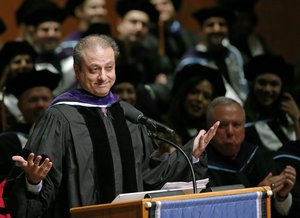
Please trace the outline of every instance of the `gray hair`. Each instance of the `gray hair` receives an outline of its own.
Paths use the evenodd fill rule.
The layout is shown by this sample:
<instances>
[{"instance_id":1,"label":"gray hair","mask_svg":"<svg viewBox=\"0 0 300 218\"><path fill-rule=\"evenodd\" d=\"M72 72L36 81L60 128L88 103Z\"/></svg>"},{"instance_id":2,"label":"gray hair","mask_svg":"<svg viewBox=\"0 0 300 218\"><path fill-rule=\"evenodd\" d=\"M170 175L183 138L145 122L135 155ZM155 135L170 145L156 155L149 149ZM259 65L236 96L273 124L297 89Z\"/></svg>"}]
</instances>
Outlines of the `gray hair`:
<instances>
[{"instance_id":1,"label":"gray hair","mask_svg":"<svg viewBox=\"0 0 300 218\"><path fill-rule=\"evenodd\" d=\"M207 109L206 114L207 125L209 126L217 120L214 120L213 113L214 109L219 105L230 105L235 104L239 106L243 112L245 119L245 112L242 106L235 100L227 97L221 96L220 97L216 97L209 105Z\"/></svg>"},{"instance_id":2,"label":"gray hair","mask_svg":"<svg viewBox=\"0 0 300 218\"><path fill-rule=\"evenodd\" d=\"M80 39L78 43L76 45L73 50L73 58L74 64L81 68L82 56L82 51L85 49L93 49L98 46L99 46L104 49L111 47L113 49L116 61L119 56L120 52L119 53L119 48L117 44L114 39L106 35L104 35L92 34Z\"/></svg>"}]
</instances>

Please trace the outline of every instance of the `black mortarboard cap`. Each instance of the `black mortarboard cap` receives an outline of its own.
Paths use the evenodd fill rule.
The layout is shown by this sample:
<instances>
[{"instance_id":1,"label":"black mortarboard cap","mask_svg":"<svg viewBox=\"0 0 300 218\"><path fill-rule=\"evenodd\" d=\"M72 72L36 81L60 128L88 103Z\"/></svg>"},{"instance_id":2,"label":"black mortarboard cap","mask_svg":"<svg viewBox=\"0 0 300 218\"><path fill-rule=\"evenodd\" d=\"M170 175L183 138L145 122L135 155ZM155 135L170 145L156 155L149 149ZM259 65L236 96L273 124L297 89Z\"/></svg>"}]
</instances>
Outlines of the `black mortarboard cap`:
<instances>
[{"instance_id":1,"label":"black mortarboard cap","mask_svg":"<svg viewBox=\"0 0 300 218\"><path fill-rule=\"evenodd\" d=\"M206 79L210 81L213 87L213 95L214 97L219 96L224 96L226 92L221 72L218 70L199 64L188 64L181 69L176 72L172 89L172 95L176 95L177 91L181 89L181 88L185 83L191 79L202 78L202 79Z\"/></svg>"},{"instance_id":2,"label":"black mortarboard cap","mask_svg":"<svg viewBox=\"0 0 300 218\"><path fill-rule=\"evenodd\" d=\"M204 24L202 23L209 18L214 17L220 17L224 18L227 22L229 24L233 23L236 17L234 11L222 6L212 6L210 7L200 8L192 13L193 18L195 18L199 23L200 25Z\"/></svg>"},{"instance_id":3,"label":"black mortarboard cap","mask_svg":"<svg viewBox=\"0 0 300 218\"><path fill-rule=\"evenodd\" d=\"M218 4L222 5L222 6L230 8L235 10L242 11L250 11L254 10L254 8L258 0L217 0Z\"/></svg>"},{"instance_id":4,"label":"black mortarboard cap","mask_svg":"<svg viewBox=\"0 0 300 218\"><path fill-rule=\"evenodd\" d=\"M24 73L19 74L15 77L7 82L6 88L7 92L12 94L16 96L17 98L25 91L35 87L39 87L42 86L47 87L51 90L54 90L57 86L61 78L60 74L53 73L50 71L45 69L43 70L36 71L36 70Z\"/></svg>"},{"instance_id":5,"label":"black mortarboard cap","mask_svg":"<svg viewBox=\"0 0 300 218\"><path fill-rule=\"evenodd\" d=\"M66 16L66 14L65 10L61 8L53 2L46 0L48 1L39 1L42 2L31 6L26 12L23 16L23 22L28 25L31 25L36 26L41 23L43 22L50 21L55 21L59 23L61 23L65 20Z\"/></svg>"},{"instance_id":6,"label":"black mortarboard cap","mask_svg":"<svg viewBox=\"0 0 300 218\"><path fill-rule=\"evenodd\" d=\"M44 0L22 0L22 2L17 9L15 13L15 17L17 25L20 25L21 23L25 23L25 17L27 14L29 12L35 8L36 7L40 5L44 4ZM49 0L45 0L47 1Z\"/></svg>"},{"instance_id":7,"label":"black mortarboard cap","mask_svg":"<svg viewBox=\"0 0 300 218\"><path fill-rule=\"evenodd\" d=\"M283 58L281 56L277 55L272 55L267 54L263 55L259 55L252 58L248 63L244 65L244 71L246 79L250 81L254 81L257 76L261 74L268 73L273 73L279 76L282 80L285 85L286 85L292 82L294 78L294 69L293 65L287 64Z\"/></svg>"},{"instance_id":8,"label":"black mortarboard cap","mask_svg":"<svg viewBox=\"0 0 300 218\"><path fill-rule=\"evenodd\" d=\"M179 11L180 7L181 9L182 0L172 0L173 5L176 11Z\"/></svg>"},{"instance_id":9,"label":"black mortarboard cap","mask_svg":"<svg viewBox=\"0 0 300 218\"><path fill-rule=\"evenodd\" d=\"M0 66L0 75L1 75L3 70L6 65L8 65L11 60L16 56L22 54L27 54L31 57L33 62L35 62L36 54L36 53L32 46L26 41L9 41L5 43L0 51L0 61L1 59Z\"/></svg>"},{"instance_id":10,"label":"black mortarboard cap","mask_svg":"<svg viewBox=\"0 0 300 218\"><path fill-rule=\"evenodd\" d=\"M258 0L218 0L218 3L223 6L232 9L230 10L234 10L237 16L237 20L241 13L242 14L246 14L250 20L254 25L256 25L258 21L258 18L255 11L255 6L258 1Z\"/></svg>"},{"instance_id":11,"label":"black mortarboard cap","mask_svg":"<svg viewBox=\"0 0 300 218\"><path fill-rule=\"evenodd\" d=\"M159 18L159 13L155 8L149 1L150 0L117 0L116 5L116 10L117 12L120 17L124 17L129 11L134 10L142 11L146 13L147 13L150 18L150 21L155 22L157 22Z\"/></svg>"},{"instance_id":12,"label":"black mortarboard cap","mask_svg":"<svg viewBox=\"0 0 300 218\"><path fill-rule=\"evenodd\" d=\"M91 24L87 30L83 33L81 37L83 38L84 37L89 35L96 34L103 35L101 34L107 35L111 35L111 27L109 23L94 23L92 24Z\"/></svg>"},{"instance_id":13,"label":"black mortarboard cap","mask_svg":"<svg viewBox=\"0 0 300 218\"><path fill-rule=\"evenodd\" d=\"M76 7L79 6L84 3L85 0L67 0L67 2L66 2L64 7L67 13L74 16L74 12Z\"/></svg>"},{"instance_id":14,"label":"black mortarboard cap","mask_svg":"<svg viewBox=\"0 0 300 218\"><path fill-rule=\"evenodd\" d=\"M118 83L128 82L132 84L136 87L141 83L142 79L141 73L140 72L134 64L129 64L125 63L127 64L121 64L117 66L116 71L116 80L115 85L120 84Z\"/></svg>"}]
</instances>

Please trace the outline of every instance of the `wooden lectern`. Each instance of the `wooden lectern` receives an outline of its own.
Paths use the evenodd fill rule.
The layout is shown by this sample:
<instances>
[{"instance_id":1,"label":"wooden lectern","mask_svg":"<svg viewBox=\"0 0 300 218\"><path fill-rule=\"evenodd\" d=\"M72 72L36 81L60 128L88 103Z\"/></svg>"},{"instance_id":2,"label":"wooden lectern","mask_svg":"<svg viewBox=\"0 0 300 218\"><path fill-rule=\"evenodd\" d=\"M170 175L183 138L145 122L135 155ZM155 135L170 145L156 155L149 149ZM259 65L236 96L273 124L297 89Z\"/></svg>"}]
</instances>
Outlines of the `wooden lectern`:
<instances>
[{"instance_id":1,"label":"wooden lectern","mask_svg":"<svg viewBox=\"0 0 300 218\"><path fill-rule=\"evenodd\" d=\"M188 199L207 198L221 196L238 195L247 193L262 192L266 192L268 193L266 206L267 216L269 218L271 217L271 205L270 196L273 194L269 186L264 186L266 187L247 188L230 190L192 194L173 196L143 199L141 200L107 204L87 206L74 208L70 208L72 218L121 218L145 218L149 217L149 206L152 202L161 201L183 201Z\"/></svg>"}]
</instances>

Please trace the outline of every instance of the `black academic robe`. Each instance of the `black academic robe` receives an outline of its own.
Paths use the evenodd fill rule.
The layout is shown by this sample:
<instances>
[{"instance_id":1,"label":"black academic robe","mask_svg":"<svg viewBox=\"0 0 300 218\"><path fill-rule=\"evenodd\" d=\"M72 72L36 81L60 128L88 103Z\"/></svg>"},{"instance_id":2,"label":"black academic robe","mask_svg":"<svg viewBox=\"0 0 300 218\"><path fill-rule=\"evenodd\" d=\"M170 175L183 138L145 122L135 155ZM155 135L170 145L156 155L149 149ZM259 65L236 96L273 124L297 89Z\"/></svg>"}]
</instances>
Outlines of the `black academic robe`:
<instances>
[{"instance_id":1,"label":"black academic robe","mask_svg":"<svg viewBox=\"0 0 300 218\"><path fill-rule=\"evenodd\" d=\"M4 204L3 205L3 200L2 195L5 182L6 183L5 179L9 174L14 165L12 158L12 156L16 155L20 155L22 152L22 138L26 139L25 138L24 136L20 134L20 137L17 133L11 132L5 132L0 134L0 217L2 218L8 216L8 212Z\"/></svg>"},{"instance_id":2,"label":"black academic robe","mask_svg":"<svg viewBox=\"0 0 300 218\"><path fill-rule=\"evenodd\" d=\"M256 144L270 152L271 154L275 154L277 150L281 147L280 144L284 144L290 141L291 141L287 133L285 133L282 129L282 125L275 120L267 120L265 121L261 121L262 123L265 122L269 127L271 132L269 133L273 133L276 138L277 136L277 140L273 137L272 137L275 142L277 142L275 146L269 143L268 145L263 139L262 141L263 134L260 134L260 133L256 126L254 124L256 123L248 123L247 127L245 129L246 136L245 136L247 141ZM267 138L267 139L271 140L268 138Z\"/></svg>"},{"instance_id":3,"label":"black academic robe","mask_svg":"<svg viewBox=\"0 0 300 218\"><path fill-rule=\"evenodd\" d=\"M221 155L213 149L212 145L208 145L207 151L208 159L208 175L210 182L210 186L221 186L228 185L241 184L247 187L255 187L260 182L267 176L269 172L273 172L273 176L279 173L279 168L268 154L268 153L258 147L248 143L244 142L241 146L240 150L235 160L230 160Z\"/></svg>"},{"instance_id":4,"label":"black academic robe","mask_svg":"<svg viewBox=\"0 0 300 218\"><path fill-rule=\"evenodd\" d=\"M53 163L53 167L43 182L43 188L39 194L35 195L26 191L24 175L22 173L15 179L7 182L6 191L7 202L13 217L70 217L69 208L104 203L106 199L101 202L101 193L117 195L127 190L138 191L161 188L167 181L191 181L188 166L183 156L178 151L168 155L164 155L159 159L150 155L154 150L145 126L138 124L134 124L129 121L125 122L131 135L134 158L134 169L128 169L132 173L124 175L124 163L120 160L125 157L120 154L120 148L112 122L114 118L109 107L105 117L99 108L64 105L51 106L38 122L25 148L37 153L48 156ZM97 138L101 133L95 135L95 130L103 128L92 122L102 119L105 127L109 144L110 153L99 153L99 157L94 155L97 151L96 146L102 147L106 139ZM192 140L183 149L192 160L192 149L193 145ZM203 178L206 168L195 165L196 174ZM107 174L110 178L101 177L100 169L105 171L106 167L112 171ZM123 185L127 178L136 186L130 189ZM102 182L109 186L105 190L101 189ZM203 156L199 161L205 163L207 157ZM110 184L106 183L109 178Z\"/></svg>"},{"instance_id":5,"label":"black academic robe","mask_svg":"<svg viewBox=\"0 0 300 218\"><path fill-rule=\"evenodd\" d=\"M255 187L267 176L270 171L274 175L278 175L281 171L281 167L275 163L269 153L257 146L244 142L241 146L240 150L235 160L230 160L221 155L213 149L211 145L208 145L207 153L208 157L208 172L207 172L211 186L221 186L241 184L245 187ZM272 217L282 217L278 213L274 207L274 200L271 204L272 206Z\"/></svg>"},{"instance_id":6,"label":"black academic robe","mask_svg":"<svg viewBox=\"0 0 300 218\"><path fill-rule=\"evenodd\" d=\"M11 169L13 168L14 164L13 160L10 158L15 155L21 155L22 153L22 149L24 146L27 140L27 136L22 133L16 132L4 132L0 134L0 183L8 176Z\"/></svg>"},{"instance_id":7,"label":"black academic robe","mask_svg":"<svg viewBox=\"0 0 300 218\"><path fill-rule=\"evenodd\" d=\"M291 141L285 144L277 151L275 153L273 158L276 163L283 167L289 165L294 167L297 173L296 181L292 191L293 200L293 204L291 210L289 214L289 217L298 217L299 215L300 201L300 177L299 179L300 171L300 140L295 140L297 141Z\"/></svg>"}]
</instances>

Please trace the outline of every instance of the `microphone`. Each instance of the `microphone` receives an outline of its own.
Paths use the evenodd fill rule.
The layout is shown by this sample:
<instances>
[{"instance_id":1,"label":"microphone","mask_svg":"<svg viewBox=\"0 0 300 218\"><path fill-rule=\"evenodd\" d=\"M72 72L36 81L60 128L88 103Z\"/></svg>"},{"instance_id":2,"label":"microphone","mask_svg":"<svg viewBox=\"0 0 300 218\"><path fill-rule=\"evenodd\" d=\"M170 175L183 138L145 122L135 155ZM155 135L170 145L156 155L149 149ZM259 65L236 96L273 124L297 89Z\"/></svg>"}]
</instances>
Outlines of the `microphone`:
<instances>
[{"instance_id":1,"label":"microphone","mask_svg":"<svg viewBox=\"0 0 300 218\"><path fill-rule=\"evenodd\" d=\"M158 122L143 115L143 113L130 104L124 101L120 101L120 104L124 111L124 114L127 119L133 123L137 123L136 124L140 123L146 125L150 130L155 131L160 131L165 133L174 134L175 132L174 130L170 128L165 125ZM178 145L166 139L160 137L156 134L155 133L151 133L151 135L155 137L157 139L167 143L174 147L183 155L189 166L190 171L191 171L193 186L193 193L198 193L197 191L197 187L195 175L193 167L191 162L189 158L182 148Z\"/></svg>"},{"instance_id":2,"label":"microphone","mask_svg":"<svg viewBox=\"0 0 300 218\"><path fill-rule=\"evenodd\" d=\"M143 124L153 131L159 131L164 133L173 134L175 133L175 131L167 126L152 119L148 117L143 115L143 113L128 103L124 101L120 101L120 103L124 111L124 114L127 119L133 123L139 124L137 123L139 123Z\"/></svg>"}]
</instances>

